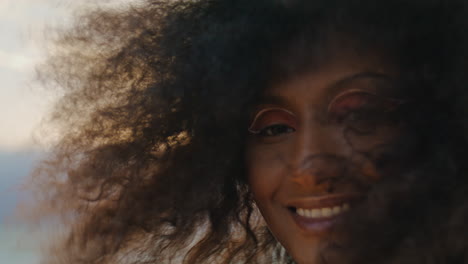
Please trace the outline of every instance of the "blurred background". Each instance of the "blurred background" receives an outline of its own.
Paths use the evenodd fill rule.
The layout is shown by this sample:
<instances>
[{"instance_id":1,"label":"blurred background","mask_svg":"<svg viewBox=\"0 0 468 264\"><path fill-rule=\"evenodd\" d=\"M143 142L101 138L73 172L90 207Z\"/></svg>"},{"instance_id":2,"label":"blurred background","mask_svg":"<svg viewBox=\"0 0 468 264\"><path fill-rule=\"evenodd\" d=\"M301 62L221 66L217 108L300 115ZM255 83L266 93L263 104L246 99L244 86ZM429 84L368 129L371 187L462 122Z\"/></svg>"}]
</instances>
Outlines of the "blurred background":
<instances>
[{"instance_id":1,"label":"blurred background","mask_svg":"<svg viewBox=\"0 0 468 264\"><path fill-rule=\"evenodd\" d=\"M55 96L52 92L41 89L40 85L34 81L35 67L45 60L47 32L46 28L52 28L71 24L73 13L80 8L90 7L90 5L118 5L132 0L81 0L77 1L69 0L0 0L0 160L0 263L17 264L36 264L40 263L41 245L40 240L47 240L47 234L41 234L24 224L15 217L17 204L28 197L28 193L21 187L37 162L46 155L48 146L38 133L34 134L40 127L41 121L50 109Z\"/></svg>"}]
</instances>

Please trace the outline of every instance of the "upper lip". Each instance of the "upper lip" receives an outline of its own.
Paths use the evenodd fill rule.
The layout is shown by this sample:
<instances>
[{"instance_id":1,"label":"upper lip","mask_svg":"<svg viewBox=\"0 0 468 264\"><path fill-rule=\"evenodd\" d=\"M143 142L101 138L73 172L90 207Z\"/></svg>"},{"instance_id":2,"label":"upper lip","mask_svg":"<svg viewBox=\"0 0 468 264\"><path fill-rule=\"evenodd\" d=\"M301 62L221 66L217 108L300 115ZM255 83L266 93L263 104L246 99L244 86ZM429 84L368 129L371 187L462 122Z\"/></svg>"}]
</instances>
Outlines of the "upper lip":
<instances>
[{"instance_id":1,"label":"upper lip","mask_svg":"<svg viewBox=\"0 0 468 264\"><path fill-rule=\"evenodd\" d=\"M317 196L313 196L290 199L286 204L287 208L288 207L307 209L313 209L318 208L331 207L344 204L345 203L351 204L356 202L364 198L364 194L360 193L346 193L342 194L334 194Z\"/></svg>"}]
</instances>

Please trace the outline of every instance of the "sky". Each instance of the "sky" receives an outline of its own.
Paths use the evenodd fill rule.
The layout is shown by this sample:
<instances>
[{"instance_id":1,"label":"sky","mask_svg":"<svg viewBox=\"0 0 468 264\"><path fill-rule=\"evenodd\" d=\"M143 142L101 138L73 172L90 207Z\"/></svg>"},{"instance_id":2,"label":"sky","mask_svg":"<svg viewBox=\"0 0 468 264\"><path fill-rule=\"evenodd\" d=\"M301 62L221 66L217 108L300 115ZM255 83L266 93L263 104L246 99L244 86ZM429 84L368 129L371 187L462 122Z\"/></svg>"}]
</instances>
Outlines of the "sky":
<instances>
[{"instance_id":1,"label":"sky","mask_svg":"<svg viewBox=\"0 0 468 264\"><path fill-rule=\"evenodd\" d=\"M10 225L5 225L8 218L12 216L18 200L26 194L19 192L19 184L26 179L34 165L34 161L37 156L37 144L33 143L32 132L39 125L40 121L51 104L54 95L41 93L33 79L34 75L34 67L44 59L43 41L41 41L44 28L48 25L66 24L70 19L72 5L64 1L54 0L0 0L0 152L0 261L12 264L32 264L39 263L38 243L33 242L33 247L24 248L24 234L28 233Z\"/></svg>"},{"instance_id":2,"label":"sky","mask_svg":"<svg viewBox=\"0 0 468 264\"><path fill-rule=\"evenodd\" d=\"M0 150L13 151L25 150L37 147L37 136L35 144L31 133L37 130L41 120L50 109L55 97L53 93L42 90L34 79L34 67L45 59L45 52L44 31L45 27L51 27L67 25L72 21L72 12L80 7L86 7L97 4L103 6L132 2L134 0L81 0L77 1L69 0L0 0L0 77L2 81L0 87Z\"/></svg>"},{"instance_id":3,"label":"sky","mask_svg":"<svg viewBox=\"0 0 468 264\"><path fill-rule=\"evenodd\" d=\"M0 0L0 151L0 225L3 216L14 207L19 194L16 190L17 186L29 175L37 160L44 156L47 147L35 133L39 128L41 121L50 110L56 97L53 93L41 88L39 82L34 80L35 67L45 60L46 48L45 28L64 26L71 24L73 12L82 7L91 7L96 4L102 7L136 2L133 0L4 0Z\"/></svg>"},{"instance_id":4,"label":"sky","mask_svg":"<svg viewBox=\"0 0 468 264\"><path fill-rule=\"evenodd\" d=\"M34 79L34 66L44 60L45 54L43 37L45 25L52 26L66 23L71 20L71 11L74 7L71 1L55 0L0 0L0 78L3 82L0 86L0 150L9 151L16 151L35 148L32 137L32 131L37 128L46 111L50 107L53 95L40 89Z\"/></svg>"},{"instance_id":5,"label":"sky","mask_svg":"<svg viewBox=\"0 0 468 264\"><path fill-rule=\"evenodd\" d=\"M18 247L21 234L33 243L29 231L21 231L5 224L5 220L12 214L19 198L26 194L19 192L19 187L29 174L39 159L43 157L46 147L39 138L34 139L33 133L38 130L41 121L51 109L52 103L56 98L54 94L41 88L38 82L34 81L35 67L45 60L45 28L69 25L72 20L73 11L80 7L88 7L94 5L106 6L132 2L136 0L0 0L0 156L0 263L21 264L32 264L39 263L38 252L29 248Z\"/></svg>"}]
</instances>

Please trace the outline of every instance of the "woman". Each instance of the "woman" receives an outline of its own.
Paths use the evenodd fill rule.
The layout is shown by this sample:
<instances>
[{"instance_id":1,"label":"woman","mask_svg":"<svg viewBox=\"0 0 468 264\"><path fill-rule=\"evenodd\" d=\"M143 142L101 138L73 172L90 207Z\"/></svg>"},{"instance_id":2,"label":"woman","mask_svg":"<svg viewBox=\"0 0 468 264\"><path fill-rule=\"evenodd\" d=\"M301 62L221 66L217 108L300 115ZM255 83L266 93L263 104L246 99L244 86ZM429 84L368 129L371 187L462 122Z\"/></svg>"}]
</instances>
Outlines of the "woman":
<instances>
[{"instance_id":1,"label":"woman","mask_svg":"<svg viewBox=\"0 0 468 264\"><path fill-rule=\"evenodd\" d=\"M48 259L50 263L167 263L171 260L187 263L267 263L278 262L318 263L466 263L465 220L467 216L465 162L467 145L465 129L467 16L465 1L327 1L220 0L170 1L148 0L132 8L94 11L83 15L74 28L62 33L56 41L60 47L40 72L46 84L61 87L64 95L57 105L51 120L60 128L61 140L55 148L55 155L38 170L37 175L44 182L45 204L63 216L68 228Z\"/></svg>"}]
</instances>

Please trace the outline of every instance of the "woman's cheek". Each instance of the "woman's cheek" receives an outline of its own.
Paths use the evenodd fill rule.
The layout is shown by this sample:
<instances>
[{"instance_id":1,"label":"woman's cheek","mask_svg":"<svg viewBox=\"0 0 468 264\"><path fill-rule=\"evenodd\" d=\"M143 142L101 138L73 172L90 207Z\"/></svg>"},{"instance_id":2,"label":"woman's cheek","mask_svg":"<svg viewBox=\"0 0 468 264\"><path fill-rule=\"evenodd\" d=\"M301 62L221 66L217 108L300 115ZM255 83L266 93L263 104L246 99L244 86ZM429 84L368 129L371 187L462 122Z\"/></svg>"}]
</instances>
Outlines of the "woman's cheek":
<instances>
[{"instance_id":1,"label":"woman's cheek","mask_svg":"<svg viewBox=\"0 0 468 264\"><path fill-rule=\"evenodd\" d=\"M253 146L248 149L247 154L247 169L249 185L255 197L271 197L280 186L285 168L285 154L283 151L270 147L259 147Z\"/></svg>"},{"instance_id":2,"label":"woman's cheek","mask_svg":"<svg viewBox=\"0 0 468 264\"><path fill-rule=\"evenodd\" d=\"M370 162L365 162L362 167L362 175L372 182L378 181L381 177L381 175L378 171L376 167L373 163L369 161Z\"/></svg>"}]
</instances>

